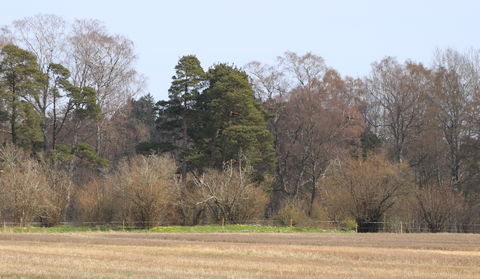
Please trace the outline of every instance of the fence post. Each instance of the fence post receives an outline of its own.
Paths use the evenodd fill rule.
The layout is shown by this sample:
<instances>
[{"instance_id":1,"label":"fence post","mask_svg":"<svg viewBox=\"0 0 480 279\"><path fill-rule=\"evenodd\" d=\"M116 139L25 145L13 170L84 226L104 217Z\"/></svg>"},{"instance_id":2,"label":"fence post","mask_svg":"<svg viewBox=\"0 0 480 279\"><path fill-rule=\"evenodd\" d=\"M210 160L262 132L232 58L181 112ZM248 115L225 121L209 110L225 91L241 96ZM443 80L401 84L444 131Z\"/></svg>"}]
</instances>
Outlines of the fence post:
<instances>
[{"instance_id":1,"label":"fence post","mask_svg":"<svg viewBox=\"0 0 480 279\"><path fill-rule=\"evenodd\" d=\"M225 224L225 219L223 215L221 219L221 224L222 228L223 228Z\"/></svg>"},{"instance_id":2,"label":"fence post","mask_svg":"<svg viewBox=\"0 0 480 279\"><path fill-rule=\"evenodd\" d=\"M404 222L400 221L400 233L403 233L403 223Z\"/></svg>"},{"instance_id":3,"label":"fence post","mask_svg":"<svg viewBox=\"0 0 480 279\"><path fill-rule=\"evenodd\" d=\"M358 225L356 222L355 227L355 232L358 233Z\"/></svg>"},{"instance_id":4,"label":"fence post","mask_svg":"<svg viewBox=\"0 0 480 279\"><path fill-rule=\"evenodd\" d=\"M293 218L294 217L290 216L289 225L291 227L293 227Z\"/></svg>"}]
</instances>

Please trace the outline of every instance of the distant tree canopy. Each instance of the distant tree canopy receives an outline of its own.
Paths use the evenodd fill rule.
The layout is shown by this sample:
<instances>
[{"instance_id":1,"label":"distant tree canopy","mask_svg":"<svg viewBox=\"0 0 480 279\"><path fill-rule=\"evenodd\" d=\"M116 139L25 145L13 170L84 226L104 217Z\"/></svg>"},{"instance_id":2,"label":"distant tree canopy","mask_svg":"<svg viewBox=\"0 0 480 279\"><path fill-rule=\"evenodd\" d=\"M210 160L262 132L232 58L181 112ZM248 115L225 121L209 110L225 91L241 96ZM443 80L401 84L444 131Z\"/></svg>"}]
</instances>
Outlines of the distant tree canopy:
<instances>
[{"instance_id":1,"label":"distant tree canopy","mask_svg":"<svg viewBox=\"0 0 480 279\"><path fill-rule=\"evenodd\" d=\"M70 23L55 15L40 15L19 20L0 30L0 222L12 220L24 224L37 221L48 227L64 220L123 222L148 227L164 222L179 224L194 224L218 222L247 222L254 218L271 218L284 224L312 225L323 219L340 226L358 227L358 231L379 231L386 228L402 227L408 231L443 231L470 232L480 220L480 50L474 49L463 53L452 49L438 50L429 65L411 61L400 62L390 56L373 63L370 74L355 78L342 75L327 65L322 57L309 52L301 55L288 51L270 65L254 61L241 68L227 63L219 63L204 69L194 54L182 56L174 67L167 100L155 100L153 96L144 92L144 79L135 69L136 56L133 42L119 34L110 34L98 20L80 20Z\"/></svg>"}]
</instances>

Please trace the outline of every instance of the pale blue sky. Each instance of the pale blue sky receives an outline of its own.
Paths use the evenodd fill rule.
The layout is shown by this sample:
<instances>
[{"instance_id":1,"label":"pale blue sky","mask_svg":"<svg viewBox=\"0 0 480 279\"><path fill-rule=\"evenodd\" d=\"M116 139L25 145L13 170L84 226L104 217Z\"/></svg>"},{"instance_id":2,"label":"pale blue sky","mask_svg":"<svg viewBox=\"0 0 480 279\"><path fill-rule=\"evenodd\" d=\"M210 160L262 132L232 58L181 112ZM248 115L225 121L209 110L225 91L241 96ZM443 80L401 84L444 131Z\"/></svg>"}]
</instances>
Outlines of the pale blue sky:
<instances>
[{"instance_id":1,"label":"pale blue sky","mask_svg":"<svg viewBox=\"0 0 480 279\"><path fill-rule=\"evenodd\" d=\"M70 21L76 18L95 18L103 21L110 32L124 35L133 41L139 58L137 69L148 78L148 89L157 99L166 97L174 67L180 56L187 54L196 54L205 68L216 62L229 62L241 66L253 60L271 64L277 56L288 50L302 54L309 50L323 57L328 65L336 69L343 75L360 76L368 74L371 63L388 55L396 57L402 61L408 58L429 64L435 48L454 47L461 51L471 47L480 48L480 6L479 1L409 1L358 1L256 0L226 1L215 0L181 1L154 1L88 0L76 1L58 0L27 1L2 1L0 12L0 25L10 24L13 20L41 13L56 14Z\"/></svg>"}]
</instances>

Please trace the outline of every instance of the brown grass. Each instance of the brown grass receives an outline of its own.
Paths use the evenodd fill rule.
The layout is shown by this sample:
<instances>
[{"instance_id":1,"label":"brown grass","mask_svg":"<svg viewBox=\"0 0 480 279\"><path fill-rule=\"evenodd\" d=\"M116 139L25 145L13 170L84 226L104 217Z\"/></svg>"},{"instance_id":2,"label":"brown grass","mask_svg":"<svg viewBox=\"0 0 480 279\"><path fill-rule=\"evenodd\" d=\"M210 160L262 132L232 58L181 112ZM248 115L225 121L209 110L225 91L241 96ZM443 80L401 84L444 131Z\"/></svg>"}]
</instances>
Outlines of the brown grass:
<instances>
[{"instance_id":1,"label":"brown grass","mask_svg":"<svg viewBox=\"0 0 480 279\"><path fill-rule=\"evenodd\" d=\"M0 277L33 278L197 278L480 278L480 235L454 234L272 234L267 233L253 234L206 234L102 233L44 234L16 234L2 233L0 237Z\"/></svg>"}]
</instances>

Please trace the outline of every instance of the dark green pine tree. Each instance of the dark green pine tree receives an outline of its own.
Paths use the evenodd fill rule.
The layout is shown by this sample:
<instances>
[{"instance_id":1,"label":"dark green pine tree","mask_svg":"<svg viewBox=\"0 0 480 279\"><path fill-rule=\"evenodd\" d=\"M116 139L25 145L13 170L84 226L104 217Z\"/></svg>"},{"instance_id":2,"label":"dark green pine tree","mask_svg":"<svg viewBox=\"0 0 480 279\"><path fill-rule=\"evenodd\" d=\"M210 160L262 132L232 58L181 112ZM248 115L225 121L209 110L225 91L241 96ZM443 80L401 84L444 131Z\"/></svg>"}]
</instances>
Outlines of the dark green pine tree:
<instances>
[{"instance_id":1,"label":"dark green pine tree","mask_svg":"<svg viewBox=\"0 0 480 279\"><path fill-rule=\"evenodd\" d=\"M187 161L187 157L189 153L189 141L190 143L189 132L190 124L195 114L194 110L200 91L205 87L205 73L200 64L200 61L193 55L189 55L181 57L175 68L176 75L172 77L172 83L169 92L169 101L159 102L161 121L160 129L165 131L180 130L175 134L179 135L178 142L175 139L173 143L180 162L181 170L181 178L184 183L186 182L188 168Z\"/></svg>"},{"instance_id":2,"label":"dark green pine tree","mask_svg":"<svg viewBox=\"0 0 480 279\"><path fill-rule=\"evenodd\" d=\"M139 122L147 126L153 131L154 130L157 117L157 113L153 96L150 94L141 97L137 100L131 99L132 108L132 112L134 120Z\"/></svg>"},{"instance_id":3,"label":"dark green pine tree","mask_svg":"<svg viewBox=\"0 0 480 279\"><path fill-rule=\"evenodd\" d=\"M96 101L97 92L92 87L84 87L82 88L75 86L69 82L70 72L66 68L59 64L49 64L52 99L50 117L52 124L52 128L51 132L52 138L50 155L53 160L65 163L71 172L77 165L76 161L80 161L86 166L90 168L100 168L108 165L108 161L97 154L94 148L89 144L78 140L78 134L84 120L90 119L95 120L100 117L100 107ZM72 134L73 140L72 144L57 144L57 138L64 126L68 118L71 125L69 132Z\"/></svg>"},{"instance_id":4,"label":"dark green pine tree","mask_svg":"<svg viewBox=\"0 0 480 279\"><path fill-rule=\"evenodd\" d=\"M2 47L0 54L0 97L4 106L2 116L9 124L12 143L28 149L34 148L39 146L43 139L41 129L42 120L31 104L31 100L36 98L46 80L44 74L38 69L37 59L35 55L12 44L8 44Z\"/></svg>"},{"instance_id":5,"label":"dark green pine tree","mask_svg":"<svg viewBox=\"0 0 480 279\"><path fill-rule=\"evenodd\" d=\"M159 141L157 134L157 120L159 120L158 113L159 110L156 103L155 104L154 97L150 94L141 97L137 100L131 100L132 110L132 120L134 125L140 123L147 126L149 130L150 136L148 141L141 142L136 145L136 151L138 154L149 155L153 153L161 154L160 153L172 151L174 147L172 143L168 141ZM163 125L162 130L164 132L169 129Z\"/></svg>"},{"instance_id":6,"label":"dark green pine tree","mask_svg":"<svg viewBox=\"0 0 480 279\"><path fill-rule=\"evenodd\" d=\"M73 117L71 119L74 124L74 129L70 132L76 137L81 121L85 119L97 119L100 115L100 107L96 102L96 92L93 88L89 87L80 88L71 84L69 80L70 72L62 65L53 63L49 65L49 74L51 78L50 84L52 96L51 113L50 117L52 124L52 128L51 132L52 136L52 149L56 150L57 137L62 130L66 121L69 117ZM75 139L73 144L77 144Z\"/></svg>"},{"instance_id":7,"label":"dark green pine tree","mask_svg":"<svg viewBox=\"0 0 480 279\"><path fill-rule=\"evenodd\" d=\"M197 115L194 129L195 151L190 158L197 168L211 167L222 168L224 163L230 160L238 160L240 152L246 156L260 178L264 173L272 170L274 163L273 137L267 127L268 116L260 104L254 97L254 92L245 72L225 64L218 64L211 68L207 74L209 86L201 95L197 104Z\"/></svg>"}]
</instances>

